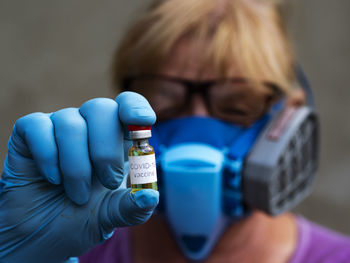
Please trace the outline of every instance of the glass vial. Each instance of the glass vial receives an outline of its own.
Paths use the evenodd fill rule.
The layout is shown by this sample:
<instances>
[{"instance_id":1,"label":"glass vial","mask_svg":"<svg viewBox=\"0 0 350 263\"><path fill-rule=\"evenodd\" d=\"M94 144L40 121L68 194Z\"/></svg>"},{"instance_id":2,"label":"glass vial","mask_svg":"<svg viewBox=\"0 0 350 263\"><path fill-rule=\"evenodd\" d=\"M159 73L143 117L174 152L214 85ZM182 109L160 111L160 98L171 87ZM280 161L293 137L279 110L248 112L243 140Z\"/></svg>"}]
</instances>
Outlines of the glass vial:
<instances>
[{"instance_id":1,"label":"glass vial","mask_svg":"<svg viewBox=\"0 0 350 263\"><path fill-rule=\"evenodd\" d=\"M151 126L141 126L129 125L128 130L130 131L133 142L132 147L128 150L129 161L130 173L131 193L144 189L149 189L158 190L157 181L155 155L153 147L149 145L148 140L151 136Z\"/></svg>"}]
</instances>

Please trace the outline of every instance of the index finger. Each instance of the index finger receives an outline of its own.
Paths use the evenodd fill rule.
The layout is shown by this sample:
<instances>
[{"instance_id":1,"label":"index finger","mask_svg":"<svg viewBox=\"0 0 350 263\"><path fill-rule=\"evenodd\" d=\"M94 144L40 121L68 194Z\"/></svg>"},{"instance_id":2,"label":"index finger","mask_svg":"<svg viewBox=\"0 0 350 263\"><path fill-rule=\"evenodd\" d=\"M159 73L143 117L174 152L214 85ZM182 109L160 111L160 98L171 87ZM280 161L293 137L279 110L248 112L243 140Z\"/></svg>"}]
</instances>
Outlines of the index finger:
<instances>
[{"instance_id":1,"label":"index finger","mask_svg":"<svg viewBox=\"0 0 350 263\"><path fill-rule=\"evenodd\" d=\"M124 125L153 125L156 120L156 115L146 98L139 94L134 92L127 91L118 95L115 100L119 105L119 117L121 121Z\"/></svg>"}]
</instances>

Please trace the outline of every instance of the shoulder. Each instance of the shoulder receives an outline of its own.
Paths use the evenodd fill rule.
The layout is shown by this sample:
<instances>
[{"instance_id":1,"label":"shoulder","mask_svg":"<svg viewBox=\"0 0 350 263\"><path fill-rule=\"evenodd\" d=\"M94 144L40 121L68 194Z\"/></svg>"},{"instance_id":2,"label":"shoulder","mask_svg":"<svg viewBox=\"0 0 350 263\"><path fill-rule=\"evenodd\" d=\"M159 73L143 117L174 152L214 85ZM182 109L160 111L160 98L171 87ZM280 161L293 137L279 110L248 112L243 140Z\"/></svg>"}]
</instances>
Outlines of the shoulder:
<instances>
[{"instance_id":1,"label":"shoulder","mask_svg":"<svg viewBox=\"0 0 350 263\"><path fill-rule=\"evenodd\" d=\"M307 262L318 262L331 263L335 262L339 263L346 262L350 262L350 237L341 234L309 221L301 216L295 216L298 229L298 240L295 252L290 263Z\"/></svg>"}]
</instances>

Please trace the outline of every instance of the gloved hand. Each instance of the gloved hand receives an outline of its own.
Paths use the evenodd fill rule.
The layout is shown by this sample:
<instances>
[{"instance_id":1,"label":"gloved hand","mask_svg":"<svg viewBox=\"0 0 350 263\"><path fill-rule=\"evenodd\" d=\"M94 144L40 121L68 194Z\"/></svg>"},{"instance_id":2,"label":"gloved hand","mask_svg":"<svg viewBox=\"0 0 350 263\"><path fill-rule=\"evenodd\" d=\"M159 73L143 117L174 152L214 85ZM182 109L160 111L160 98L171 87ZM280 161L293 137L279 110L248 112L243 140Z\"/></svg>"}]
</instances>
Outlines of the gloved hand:
<instances>
[{"instance_id":1,"label":"gloved hand","mask_svg":"<svg viewBox=\"0 0 350 263\"><path fill-rule=\"evenodd\" d=\"M145 222L151 215L158 202L159 196L157 191L145 190L130 194L130 189L118 188L128 171L124 170L125 152L128 150L123 137L123 126L130 124L139 125L150 125L155 122L156 116L145 98L138 94L130 92L123 92L114 100L101 98L88 101L82 105L80 109L74 108L63 109L51 114L35 113L20 118L15 124L9 143L9 149L0 183L0 262L36 262L62 262L70 257L81 255L109 236L115 227L137 225Z\"/></svg>"}]
</instances>

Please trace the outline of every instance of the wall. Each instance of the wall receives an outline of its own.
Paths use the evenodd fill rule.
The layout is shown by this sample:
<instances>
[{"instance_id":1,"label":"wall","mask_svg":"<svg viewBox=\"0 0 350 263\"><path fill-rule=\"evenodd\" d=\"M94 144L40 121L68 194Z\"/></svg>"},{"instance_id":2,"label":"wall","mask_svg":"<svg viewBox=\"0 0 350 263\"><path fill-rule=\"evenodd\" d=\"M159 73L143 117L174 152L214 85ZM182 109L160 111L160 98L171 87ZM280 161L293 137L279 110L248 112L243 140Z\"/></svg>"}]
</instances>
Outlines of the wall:
<instances>
[{"instance_id":1,"label":"wall","mask_svg":"<svg viewBox=\"0 0 350 263\"><path fill-rule=\"evenodd\" d=\"M0 7L0 134L1 169L5 155L8 138L15 120L21 116L35 111L52 112L64 107L77 107L90 98L99 97L114 97L109 81L109 66L115 45L125 29L128 21L137 15L137 10L144 1L130 0L103 0L95 1L91 0L59 1L35 0L30 1L18 0L1 0ZM350 234L350 193L349 189L350 183L350 124L348 115L350 111L350 90L347 85L350 74L350 36L349 32L350 18L350 2L346 0L331 1L327 0L289 1L289 27L296 47L298 59L309 77L313 85L322 123L322 146L320 170L313 194L295 210L309 218L333 228Z\"/></svg>"},{"instance_id":2,"label":"wall","mask_svg":"<svg viewBox=\"0 0 350 263\"><path fill-rule=\"evenodd\" d=\"M349 85L350 67L350 18L349 14L350 8L350 2L346 0L329 1L325 0L294 0L290 2L289 27L295 42L298 58L309 78L312 83L321 120L321 158L319 174L313 194L297 209L309 218L350 234L350 193L349 189L350 183L350 123L349 119L350 105L349 101L350 93Z\"/></svg>"}]
</instances>

